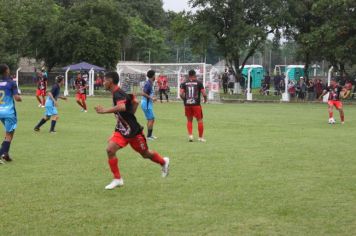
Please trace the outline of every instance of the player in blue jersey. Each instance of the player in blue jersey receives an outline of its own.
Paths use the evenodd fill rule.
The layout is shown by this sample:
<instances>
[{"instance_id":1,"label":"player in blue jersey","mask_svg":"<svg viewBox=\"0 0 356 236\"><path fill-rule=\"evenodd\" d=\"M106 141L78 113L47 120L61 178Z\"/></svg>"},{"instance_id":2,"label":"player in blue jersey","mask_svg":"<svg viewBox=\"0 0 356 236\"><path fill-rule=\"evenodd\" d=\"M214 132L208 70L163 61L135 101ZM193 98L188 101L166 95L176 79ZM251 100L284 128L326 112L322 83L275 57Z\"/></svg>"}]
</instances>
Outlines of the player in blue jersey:
<instances>
[{"instance_id":1,"label":"player in blue jersey","mask_svg":"<svg viewBox=\"0 0 356 236\"><path fill-rule=\"evenodd\" d=\"M155 79L155 71L150 69L147 73L148 80L146 81L144 85L142 94L141 107L144 113L147 120L147 130L148 128L147 135L147 139L152 140L156 139L158 137L153 136L153 127L155 119L154 113L153 110L153 102L157 100L154 96L154 91L153 86Z\"/></svg>"},{"instance_id":2,"label":"player in blue jersey","mask_svg":"<svg viewBox=\"0 0 356 236\"><path fill-rule=\"evenodd\" d=\"M11 142L14 136L15 130L17 126L17 118L14 100L18 102L23 101L19 95L16 83L12 79L10 76L10 71L9 67L5 64L0 64L0 119L5 128L5 138L1 146L0 153L0 164L3 164L5 160L9 162L13 160L9 157L9 153Z\"/></svg>"},{"instance_id":3,"label":"player in blue jersey","mask_svg":"<svg viewBox=\"0 0 356 236\"><path fill-rule=\"evenodd\" d=\"M64 85L64 80L63 76L57 76L56 78L56 82L52 87L51 91L49 92L48 92L46 101L45 106L46 111L45 112L45 117L41 119L39 123L35 126L34 130L36 131L40 131L40 127L44 124L51 118L51 122L50 133L55 133L55 126L58 119L58 113L57 109L58 105L57 99L59 98L63 100L67 100L67 98L59 95L60 93L60 87Z\"/></svg>"}]
</instances>

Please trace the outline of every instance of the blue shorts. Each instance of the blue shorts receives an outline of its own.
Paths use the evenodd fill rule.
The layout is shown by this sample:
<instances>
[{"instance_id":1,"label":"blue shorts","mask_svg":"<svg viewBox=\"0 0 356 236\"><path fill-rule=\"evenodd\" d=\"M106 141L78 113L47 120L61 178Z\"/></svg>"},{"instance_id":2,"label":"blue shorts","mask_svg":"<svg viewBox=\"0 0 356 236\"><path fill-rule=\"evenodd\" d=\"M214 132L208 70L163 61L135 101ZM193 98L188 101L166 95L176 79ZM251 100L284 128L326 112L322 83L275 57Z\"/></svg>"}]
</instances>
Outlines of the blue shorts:
<instances>
[{"instance_id":1,"label":"blue shorts","mask_svg":"<svg viewBox=\"0 0 356 236\"><path fill-rule=\"evenodd\" d=\"M54 115L58 115L58 112L56 107L54 106L45 106L45 115L48 117L50 117Z\"/></svg>"},{"instance_id":2,"label":"blue shorts","mask_svg":"<svg viewBox=\"0 0 356 236\"><path fill-rule=\"evenodd\" d=\"M15 115L14 117L2 118L0 118L0 119L4 126L6 131L7 132L9 133L14 131L16 129L17 125L17 118Z\"/></svg>"},{"instance_id":3,"label":"blue shorts","mask_svg":"<svg viewBox=\"0 0 356 236\"><path fill-rule=\"evenodd\" d=\"M147 120L154 120L155 118L154 114L153 109L142 109L144 113Z\"/></svg>"}]
</instances>

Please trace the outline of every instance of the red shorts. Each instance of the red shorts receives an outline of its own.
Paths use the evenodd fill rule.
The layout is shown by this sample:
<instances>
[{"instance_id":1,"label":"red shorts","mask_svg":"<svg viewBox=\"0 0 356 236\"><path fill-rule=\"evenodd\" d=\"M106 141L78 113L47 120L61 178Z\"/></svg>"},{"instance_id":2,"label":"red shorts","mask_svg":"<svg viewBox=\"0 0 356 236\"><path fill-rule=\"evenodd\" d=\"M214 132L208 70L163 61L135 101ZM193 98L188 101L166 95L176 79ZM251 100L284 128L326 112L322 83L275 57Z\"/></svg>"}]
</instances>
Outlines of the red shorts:
<instances>
[{"instance_id":1,"label":"red shorts","mask_svg":"<svg viewBox=\"0 0 356 236\"><path fill-rule=\"evenodd\" d=\"M129 144L135 151L141 154L147 151L148 149L147 142L145 136L141 133L132 138L126 138L121 135L122 134L118 132L114 132L110 139L108 140L115 143L122 148L123 148Z\"/></svg>"},{"instance_id":2,"label":"red shorts","mask_svg":"<svg viewBox=\"0 0 356 236\"><path fill-rule=\"evenodd\" d=\"M191 118L195 117L195 118L199 120L202 119L203 119L203 114L202 109L200 105L195 105L197 106L185 106L185 113L186 117Z\"/></svg>"},{"instance_id":3,"label":"red shorts","mask_svg":"<svg viewBox=\"0 0 356 236\"><path fill-rule=\"evenodd\" d=\"M42 90L38 89L36 91L36 96L46 96L46 90Z\"/></svg>"},{"instance_id":4,"label":"red shorts","mask_svg":"<svg viewBox=\"0 0 356 236\"><path fill-rule=\"evenodd\" d=\"M78 94L77 92L76 96L76 100L84 100L85 102L86 98L86 94Z\"/></svg>"},{"instance_id":5,"label":"red shorts","mask_svg":"<svg viewBox=\"0 0 356 236\"><path fill-rule=\"evenodd\" d=\"M334 106L338 109L342 109L343 107L343 105L341 101L339 101L329 100L328 103L329 106Z\"/></svg>"}]
</instances>

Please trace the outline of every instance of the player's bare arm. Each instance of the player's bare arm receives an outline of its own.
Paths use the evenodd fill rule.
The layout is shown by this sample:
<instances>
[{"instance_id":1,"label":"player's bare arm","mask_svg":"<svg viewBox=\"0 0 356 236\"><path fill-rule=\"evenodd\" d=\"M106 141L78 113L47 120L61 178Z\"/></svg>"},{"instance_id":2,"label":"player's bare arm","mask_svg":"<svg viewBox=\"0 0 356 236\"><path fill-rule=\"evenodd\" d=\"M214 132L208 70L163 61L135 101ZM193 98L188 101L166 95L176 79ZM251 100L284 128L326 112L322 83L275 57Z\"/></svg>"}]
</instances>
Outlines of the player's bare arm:
<instances>
[{"instance_id":1,"label":"player's bare arm","mask_svg":"<svg viewBox=\"0 0 356 236\"><path fill-rule=\"evenodd\" d=\"M118 104L114 107L109 108L105 108L100 105L96 106L95 109L98 114L107 114L111 113L122 112L126 111L126 105L123 103L119 104Z\"/></svg>"},{"instance_id":2,"label":"player's bare arm","mask_svg":"<svg viewBox=\"0 0 356 236\"><path fill-rule=\"evenodd\" d=\"M67 99L68 101L68 98L63 96L59 96L58 98L59 98L66 101Z\"/></svg>"},{"instance_id":3,"label":"player's bare arm","mask_svg":"<svg viewBox=\"0 0 356 236\"><path fill-rule=\"evenodd\" d=\"M202 88L201 92L203 96L204 100L204 103L207 103L207 95L204 88L203 90Z\"/></svg>"},{"instance_id":4,"label":"player's bare arm","mask_svg":"<svg viewBox=\"0 0 356 236\"><path fill-rule=\"evenodd\" d=\"M132 102L132 108L133 114L135 114L137 110L139 104L137 100L135 99L133 99Z\"/></svg>"},{"instance_id":5,"label":"player's bare arm","mask_svg":"<svg viewBox=\"0 0 356 236\"><path fill-rule=\"evenodd\" d=\"M180 91L180 97L183 101L185 98L185 91L186 90L182 89Z\"/></svg>"}]
</instances>

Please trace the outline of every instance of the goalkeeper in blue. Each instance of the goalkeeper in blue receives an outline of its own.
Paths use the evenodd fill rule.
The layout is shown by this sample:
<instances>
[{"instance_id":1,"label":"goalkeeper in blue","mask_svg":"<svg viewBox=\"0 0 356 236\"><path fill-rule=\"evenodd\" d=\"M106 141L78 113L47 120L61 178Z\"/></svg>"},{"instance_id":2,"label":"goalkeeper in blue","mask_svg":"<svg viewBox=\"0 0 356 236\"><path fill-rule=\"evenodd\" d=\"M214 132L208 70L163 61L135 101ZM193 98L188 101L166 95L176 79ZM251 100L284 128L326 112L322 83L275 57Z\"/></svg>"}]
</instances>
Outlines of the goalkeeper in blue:
<instances>
[{"instance_id":1,"label":"goalkeeper in blue","mask_svg":"<svg viewBox=\"0 0 356 236\"><path fill-rule=\"evenodd\" d=\"M18 91L17 85L10 76L10 71L9 67L5 64L0 64L0 119L5 129L5 138L1 145L0 154L0 164L5 164L3 163L13 161L9 154L11 142L12 142L17 124L17 116L15 106L15 101L20 102L22 101Z\"/></svg>"}]
</instances>

